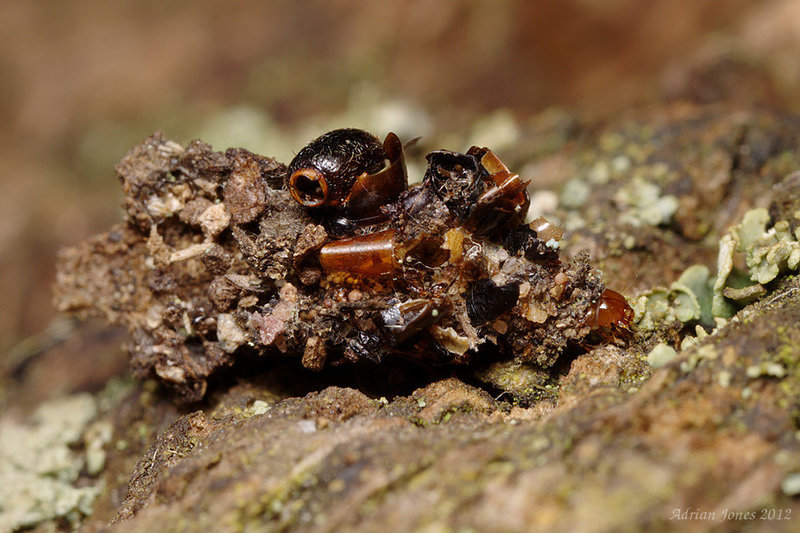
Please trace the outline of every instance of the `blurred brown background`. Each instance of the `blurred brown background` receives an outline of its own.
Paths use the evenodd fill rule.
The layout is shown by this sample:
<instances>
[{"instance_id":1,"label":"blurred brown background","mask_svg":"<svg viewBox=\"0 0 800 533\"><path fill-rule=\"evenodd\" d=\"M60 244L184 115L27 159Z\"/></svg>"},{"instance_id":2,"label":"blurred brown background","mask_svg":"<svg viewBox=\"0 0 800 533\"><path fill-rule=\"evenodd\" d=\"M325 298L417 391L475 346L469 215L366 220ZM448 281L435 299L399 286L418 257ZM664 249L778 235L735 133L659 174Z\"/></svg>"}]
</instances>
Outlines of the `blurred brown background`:
<instances>
[{"instance_id":1,"label":"blurred brown background","mask_svg":"<svg viewBox=\"0 0 800 533\"><path fill-rule=\"evenodd\" d=\"M555 106L598 121L628 109L679 99L736 106L771 106L793 111L799 107L795 96L800 80L800 2L793 0L624 0L451 1L433 0L269 2L101 1L5 0L0 8L0 242L0 349L2 355L25 338L43 330L55 315L50 302L54 255L59 246L75 243L121 219L120 192L112 167L125 151L158 128L183 142L199 136L221 149L234 144L286 160L310 138L333 126L357 125L439 140L488 116L523 127L527 119Z\"/></svg>"}]
</instances>

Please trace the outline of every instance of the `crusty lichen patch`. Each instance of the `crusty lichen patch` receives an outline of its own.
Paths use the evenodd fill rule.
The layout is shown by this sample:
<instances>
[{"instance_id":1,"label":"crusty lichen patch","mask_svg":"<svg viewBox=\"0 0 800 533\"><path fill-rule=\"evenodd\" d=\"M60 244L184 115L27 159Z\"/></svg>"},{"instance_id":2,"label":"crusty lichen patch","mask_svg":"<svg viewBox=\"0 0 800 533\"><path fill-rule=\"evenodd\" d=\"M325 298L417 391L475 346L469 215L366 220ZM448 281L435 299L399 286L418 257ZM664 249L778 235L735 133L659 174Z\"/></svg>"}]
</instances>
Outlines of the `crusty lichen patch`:
<instances>
[{"instance_id":1,"label":"crusty lichen patch","mask_svg":"<svg viewBox=\"0 0 800 533\"><path fill-rule=\"evenodd\" d=\"M639 178L635 178L618 190L614 198L620 205L623 212L621 221L636 226L645 225L656 226L668 224L679 208L679 200L673 195L662 193L657 185Z\"/></svg>"},{"instance_id":2,"label":"crusty lichen patch","mask_svg":"<svg viewBox=\"0 0 800 533\"><path fill-rule=\"evenodd\" d=\"M793 117L779 113L731 112L727 109L710 106L698 107L680 105L656 108L650 112L634 112L610 123L596 132L577 137L573 146L558 154L563 173L559 207L552 213L570 231L562 247L568 253L580 249L591 248L594 260L600 260L607 275L640 292L655 286L669 286L690 264L712 266L716 251L714 245L749 209L769 205L766 192L800 167L797 124Z\"/></svg>"},{"instance_id":3,"label":"crusty lichen patch","mask_svg":"<svg viewBox=\"0 0 800 533\"><path fill-rule=\"evenodd\" d=\"M693 326L695 335L683 334L681 341L673 347L661 342L651 348L648 359L655 368L662 366L677 356L676 347L686 348L700 342L711 333L717 333L738 310L749 304L771 299L771 293L776 282L783 276L800 268L800 214L795 205L800 194L800 174L791 174L775 187L770 208L758 208L747 211L739 222L720 238L716 276L711 277L708 268L702 265L694 265L686 269L670 287L655 287L640 294L633 304L637 325L642 332L653 332L676 322Z\"/></svg>"},{"instance_id":4,"label":"crusty lichen patch","mask_svg":"<svg viewBox=\"0 0 800 533\"><path fill-rule=\"evenodd\" d=\"M711 305L710 294L709 271L707 267L700 265L696 265L689 268L674 282L668 287L655 287L644 293L639 295L632 305L636 313L636 322L638 327L645 331L651 331L657 328L660 324L667 323L677 320L683 322L698 321L708 323Z\"/></svg>"},{"instance_id":5,"label":"crusty lichen patch","mask_svg":"<svg viewBox=\"0 0 800 533\"><path fill-rule=\"evenodd\" d=\"M767 291L764 286L777 278L781 274L800 269L800 212L791 213L789 219L773 220L766 208L759 208L747 212L740 223L732 228L721 243L717 279L714 287L715 311L722 313L726 311L726 300L741 301L748 301L765 295ZM728 286L736 252L744 254L748 277L756 284L743 288Z\"/></svg>"},{"instance_id":6,"label":"crusty lichen patch","mask_svg":"<svg viewBox=\"0 0 800 533\"><path fill-rule=\"evenodd\" d=\"M94 477L102 468L102 449L111 437L106 425L88 425L98 412L96 401L90 394L80 394L44 403L27 420L22 421L4 417L0 421L0 531L10 531L33 526L42 522L60 519L77 526L81 517L91 515L93 503L103 488L96 483L86 483L86 479L79 483L83 471ZM86 451L79 449L86 438Z\"/></svg>"}]
</instances>

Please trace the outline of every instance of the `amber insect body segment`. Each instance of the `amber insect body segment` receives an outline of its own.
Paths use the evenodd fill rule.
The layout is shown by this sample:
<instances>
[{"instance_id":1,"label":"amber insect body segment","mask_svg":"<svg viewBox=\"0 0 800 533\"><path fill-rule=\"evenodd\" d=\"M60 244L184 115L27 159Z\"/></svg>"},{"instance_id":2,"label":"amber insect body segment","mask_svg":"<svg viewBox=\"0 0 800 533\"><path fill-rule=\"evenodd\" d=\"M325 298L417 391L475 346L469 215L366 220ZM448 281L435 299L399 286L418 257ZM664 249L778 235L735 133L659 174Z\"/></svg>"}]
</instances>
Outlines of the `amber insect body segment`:
<instances>
[{"instance_id":1,"label":"amber insect body segment","mask_svg":"<svg viewBox=\"0 0 800 533\"><path fill-rule=\"evenodd\" d=\"M538 217L529 224L530 228L535 231L538 237L544 241L548 241L552 240L556 242L560 241L564 233L564 229L556 225L542 217Z\"/></svg>"},{"instance_id":2,"label":"amber insect body segment","mask_svg":"<svg viewBox=\"0 0 800 533\"><path fill-rule=\"evenodd\" d=\"M364 223L371 223L386 218L379 209L384 205L394 202L408 187L407 175L402 144L396 134L390 132L384 141L384 150L387 156L386 166L380 172L373 174L364 173L358 177L345 201L346 210L349 218Z\"/></svg>"},{"instance_id":3,"label":"amber insect body segment","mask_svg":"<svg viewBox=\"0 0 800 533\"><path fill-rule=\"evenodd\" d=\"M333 241L323 246L319 253L319 260L322 267L328 271L341 271L350 272L366 276L377 276L391 273L398 269L400 265L395 253L395 245L394 232L391 228L379 232Z\"/></svg>"},{"instance_id":4,"label":"amber insect body segment","mask_svg":"<svg viewBox=\"0 0 800 533\"><path fill-rule=\"evenodd\" d=\"M512 173L504 163L488 148L482 148L472 147L467 153L480 158L480 164L488 173L489 187L477 200L467 223L472 230L479 234L489 234L499 230L512 228L517 226L523 222L530 204L530 199L526 189L530 181L522 180L518 174Z\"/></svg>"},{"instance_id":5,"label":"amber insect body segment","mask_svg":"<svg viewBox=\"0 0 800 533\"><path fill-rule=\"evenodd\" d=\"M594 329L608 329L620 331L629 331L633 322L634 316L634 312L623 295L613 290L609 289L605 289L597 303L588 310L586 318L587 325Z\"/></svg>"}]
</instances>

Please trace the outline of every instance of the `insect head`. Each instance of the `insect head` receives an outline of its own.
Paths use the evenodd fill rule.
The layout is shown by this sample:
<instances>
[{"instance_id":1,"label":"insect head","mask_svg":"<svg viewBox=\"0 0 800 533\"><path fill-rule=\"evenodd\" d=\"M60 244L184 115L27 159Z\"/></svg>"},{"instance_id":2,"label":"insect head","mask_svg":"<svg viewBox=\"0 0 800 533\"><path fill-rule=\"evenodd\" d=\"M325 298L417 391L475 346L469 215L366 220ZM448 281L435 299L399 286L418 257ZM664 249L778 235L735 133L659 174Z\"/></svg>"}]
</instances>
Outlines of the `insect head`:
<instances>
[{"instance_id":1,"label":"insect head","mask_svg":"<svg viewBox=\"0 0 800 533\"><path fill-rule=\"evenodd\" d=\"M345 216L351 220L367 223L386 218L380 212L380 206L395 200L408 186L402 146L398 137L390 132L382 144L370 133L358 129L346 128L329 132L314 140L300 151L289 165L287 188L297 202L309 208L331 211Z\"/></svg>"}]
</instances>

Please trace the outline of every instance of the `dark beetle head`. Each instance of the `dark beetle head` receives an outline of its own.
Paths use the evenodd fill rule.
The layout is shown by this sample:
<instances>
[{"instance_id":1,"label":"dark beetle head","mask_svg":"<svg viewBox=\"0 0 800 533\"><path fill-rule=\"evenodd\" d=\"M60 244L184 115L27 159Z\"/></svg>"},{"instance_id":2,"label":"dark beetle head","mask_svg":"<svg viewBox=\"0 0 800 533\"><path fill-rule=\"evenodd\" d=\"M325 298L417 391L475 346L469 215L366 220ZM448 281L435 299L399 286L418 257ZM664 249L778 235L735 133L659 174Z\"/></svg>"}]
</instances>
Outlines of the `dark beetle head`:
<instances>
[{"instance_id":1,"label":"dark beetle head","mask_svg":"<svg viewBox=\"0 0 800 533\"><path fill-rule=\"evenodd\" d=\"M295 200L307 208L327 208L339 211L355 219L365 219L378 215L380 206L393 201L407 186L407 181L401 143L395 134L390 133L382 144L374 135L360 129L346 128L331 131L314 140L302 149L290 163L287 187Z\"/></svg>"}]
</instances>

